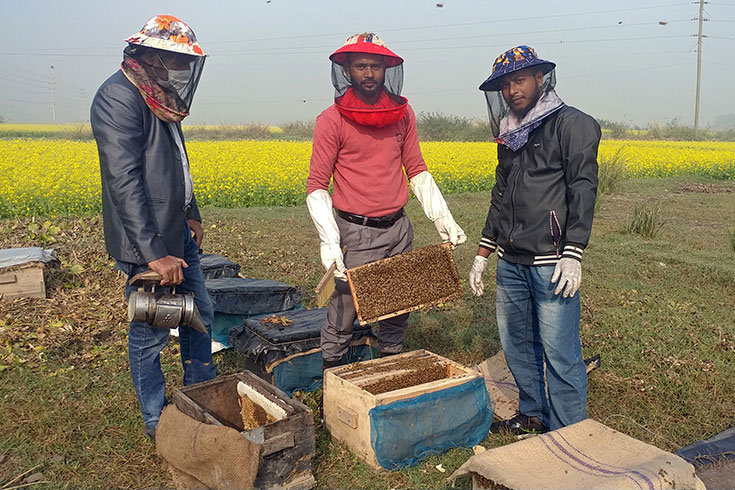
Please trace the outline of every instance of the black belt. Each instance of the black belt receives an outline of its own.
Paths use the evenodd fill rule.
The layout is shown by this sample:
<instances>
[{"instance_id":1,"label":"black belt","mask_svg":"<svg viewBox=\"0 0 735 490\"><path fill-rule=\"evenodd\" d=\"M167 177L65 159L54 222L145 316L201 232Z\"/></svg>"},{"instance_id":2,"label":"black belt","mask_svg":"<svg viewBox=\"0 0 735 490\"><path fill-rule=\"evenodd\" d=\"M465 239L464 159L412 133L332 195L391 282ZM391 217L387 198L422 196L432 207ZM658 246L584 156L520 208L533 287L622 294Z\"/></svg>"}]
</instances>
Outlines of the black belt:
<instances>
[{"instance_id":1,"label":"black belt","mask_svg":"<svg viewBox=\"0 0 735 490\"><path fill-rule=\"evenodd\" d=\"M377 228L389 228L395 224L405 214L403 207L400 210L392 214L380 217L368 217L349 213L339 210L336 211L337 215L349 222L366 226Z\"/></svg>"}]
</instances>

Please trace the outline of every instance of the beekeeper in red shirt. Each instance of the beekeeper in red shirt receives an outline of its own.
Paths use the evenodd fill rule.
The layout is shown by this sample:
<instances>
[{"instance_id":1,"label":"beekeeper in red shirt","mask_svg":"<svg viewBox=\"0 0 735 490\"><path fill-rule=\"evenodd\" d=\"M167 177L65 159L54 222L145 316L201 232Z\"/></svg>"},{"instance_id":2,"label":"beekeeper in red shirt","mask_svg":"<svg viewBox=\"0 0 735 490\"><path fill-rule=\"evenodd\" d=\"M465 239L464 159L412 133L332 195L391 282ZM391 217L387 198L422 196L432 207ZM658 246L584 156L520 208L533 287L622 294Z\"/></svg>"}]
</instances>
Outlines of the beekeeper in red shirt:
<instances>
[{"instance_id":1,"label":"beekeeper in red shirt","mask_svg":"<svg viewBox=\"0 0 735 490\"><path fill-rule=\"evenodd\" d=\"M335 262L335 291L331 298L326 323L321 330L321 344L324 368L340 365L351 340L356 311L345 275L346 268L351 268L412 250L413 229L404 209L409 197L407 178L426 215L435 225L442 240L455 246L465 242L465 234L455 221L422 156L417 135L415 114L401 93L403 81L403 59L391 51L379 37L371 32L353 35L329 57L332 62L332 81L335 88L335 102L317 117L314 130L313 147L307 184L307 206L321 240L321 261L326 270ZM382 356L402 352L408 313L379 322L378 346ZM328 194L329 181L333 179L333 195Z\"/></svg>"}]
</instances>

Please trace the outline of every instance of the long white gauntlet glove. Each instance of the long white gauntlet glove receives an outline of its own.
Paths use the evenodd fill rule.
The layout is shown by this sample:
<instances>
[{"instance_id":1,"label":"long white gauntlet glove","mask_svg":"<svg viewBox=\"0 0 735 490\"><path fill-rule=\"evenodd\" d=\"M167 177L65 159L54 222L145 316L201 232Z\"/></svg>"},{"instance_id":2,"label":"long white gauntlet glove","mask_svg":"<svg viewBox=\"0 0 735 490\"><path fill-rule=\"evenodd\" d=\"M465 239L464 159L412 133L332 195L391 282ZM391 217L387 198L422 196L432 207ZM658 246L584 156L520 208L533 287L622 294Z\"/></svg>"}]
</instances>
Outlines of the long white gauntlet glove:
<instances>
[{"instance_id":1,"label":"long white gauntlet glove","mask_svg":"<svg viewBox=\"0 0 735 490\"><path fill-rule=\"evenodd\" d=\"M581 284L582 272L581 262L571 258L565 257L560 259L555 268L551 281L553 283L558 283L554 293L556 295L563 291L563 297L573 297L578 290Z\"/></svg>"},{"instance_id":2,"label":"long white gauntlet glove","mask_svg":"<svg viewBox=\"0 0 735 490\"><path fill-rule=\"evenodd\" d=\"M488 263L488 258L480 255L476 255L469 273L469 281L470 287L474 295L478 296L482 296L484 292L484 285L482 278Z\"/></svg>"},{"instance_id":3,"label":"long white gauntlet glove","mask_svg":"<svg viewBox=\"0 0 735 490\"><path fill-rule=\"evenodd\" d=\"M333 207L331 198L329 194L326 190L316 190L308 195L306 201L309 212L318 232L321 241L320 250L321 259L323 266L327 271L333 263L337 265L333 274L335 278L346 282L345 267L343 260L343 255L340 246L340 235L333 212Z\"/></svg>"},{"instance_id":4,"label":"long white gauntlet glove","mask_svg":"<svg viewBox=\"0 0 735 490\"><path fill-rule=\"evenodd\" d=\"M454 246L460 245L466 241L466 237L464 232L457 224L448 208L444 199L431 174L427 171L424 171L410 179L411 189L421 204L426 215L434 224L443 242L449 242Z\"/></svg>"}]
</instances>

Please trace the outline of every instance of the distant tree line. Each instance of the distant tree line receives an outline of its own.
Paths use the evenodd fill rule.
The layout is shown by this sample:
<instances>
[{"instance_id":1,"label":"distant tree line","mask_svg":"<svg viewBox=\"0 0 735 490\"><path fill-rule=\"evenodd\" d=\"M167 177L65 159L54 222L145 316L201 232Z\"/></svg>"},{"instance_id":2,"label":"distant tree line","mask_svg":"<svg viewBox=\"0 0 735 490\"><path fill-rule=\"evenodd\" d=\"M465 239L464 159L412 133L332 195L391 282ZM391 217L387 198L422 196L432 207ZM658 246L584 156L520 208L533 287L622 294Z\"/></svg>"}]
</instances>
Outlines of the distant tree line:
<instances>
[{"instance_id":1,"label":"distant tree line","mask_svg":"<svg viewBox=\"0 0 735 490\"><path fill-rule=\"evenodd\" d=\"M717 117L712 126L701 130L695 133L693 127L682 124L677 118L662 124L653 123L643 127L623 122L604 119L597 119L603 131L603 138L612 139L690 140L735 141L735 114ZM183 127L188 140L291 140L304 141L311 140L314 126L314 121L295 121L276 126L254 123L245 124L187 125ZM493 137L489 122L435 112L422 112L417 115L417 127L420 141L464 141L471 142L492 141ZM66 125L55 127L26 129L9 126L0 130L0 138L48 138L80 140L92 140L93 136L89 124ZM0 114L0 123L8 121Z\"/></svg>"}]
</instances>

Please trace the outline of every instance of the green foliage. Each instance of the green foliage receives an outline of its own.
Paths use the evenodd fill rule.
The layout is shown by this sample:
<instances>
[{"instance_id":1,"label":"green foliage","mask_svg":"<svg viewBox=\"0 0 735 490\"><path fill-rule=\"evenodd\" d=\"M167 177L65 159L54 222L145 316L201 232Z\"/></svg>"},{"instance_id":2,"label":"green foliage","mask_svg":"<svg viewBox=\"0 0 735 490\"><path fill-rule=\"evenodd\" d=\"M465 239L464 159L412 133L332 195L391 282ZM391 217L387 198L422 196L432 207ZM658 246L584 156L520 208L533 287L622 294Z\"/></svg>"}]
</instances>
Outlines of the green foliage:
<instances>
[{"instance_id":1,"label":"green foliage","mask_svg":"<svg viewBox=\"0 0 735 490\"><path fill-rule=\"evenodd\" d=\"M662 215L662 206L661 202L646 203L636 204L633 210L632 216L626 226L626 231L631 234L634 233L647 238L654 238L658 233L666 222Z\"/></svg>"},{"instance_id":2,"label":"green foliage","mask_svg":"<svg viewBox=\"0 0 735 490\"><path fill-rule=\"evenodd\" d=\"M598 171L598 185L595 203L595 212L597 212L601 204L608 194L613 193L625 176L625 170L627 162L627 158L624 151L624 147L620 147L612 155L599 158Z\"/></svg>"},{"instance_id":3,"label":"green foliage","mask_svg":"<svg viewBox=\"0 0 735 490\"><path fill-rule=\"evenodd\" d=\"M283 131L283 135L280 135L280 139L297 140L311 140L313 135L314 127L314 121L297 121L287 123L280 126Z\"/></svg>"},{"instance_id":4,"label":"green foliage","mask_svg":"<svg viewBox=\"0 0 735 490\"><path fill-rule=\"evenodd\" d=\"M74 126L66 128L62 131L61 136L64 139L85 141L94 139L91 126L90 124L78 124Z\"/></svg>"},{"instance_id":5,"label":"green foliage","mask_svg":"<svg viewBox=\"0 0 735 490\"><path fill-rule=\"evenodd\" d=\"M628 135L629 127L627 123L621 122L612 122L609 127L610 131L610 137L613 139L625 139Z\"/></svg>"},{"instance_id":6,"label":"green foliage","mask_svg":"<svg viewBox=\"0 0 735 490\"><path fill-rule=\"evenodd\" d=\"M484 122L477 122L470 119L461 117L432 112L421 112L417 118L417 130L421 141L490 141L494 139L488 123Z\"/></svg>"},{"instance_id":7,"label":"green foliage","mask_svg":"<svg viewBox=\"0 0 735 490\"><path fill-rule=\"evenodd\" d=\"M735 129L714 130L712 129L701 129L696 133L693 127L682 124L678 118L674 118L663 125L655 124L650 125L645 133L644 138L654 140L700 141L735 141Z\"/></svg>"},{"instance_id":8,"label":"green foliage","mask_svg":"<svg viewBox=\"0 0 735 490\"><path fill-rule=\"evenodd\" d=\"M600 197L614 192L620 183L625 177L625 170L628 159L625 152L625 147L619 147L612 156L607 156L599 159L598 172L598 186L597 195Z\"/></svg>"},{"instance_id":9,"label":"green foliage","mask_svg":"<svg viewBox=\"0 0 735 490\"><path fill-rule=\"evenodd\" d=\"M49 221L45 221L41 226L34 220L27 225L28 238L42 245L48 245L56 242L56 237L61 229L54 225Z\"/></svg>"},{"instance_id":10,"label":"green foliage","mask_svg":"<svg viewBox=\"0 0 735 490\"><path fill-rule=\"evenodd\" d=\"M271 139L271 134L267 125L254 123L252 124L206 126L183 126L183 130L186 138L190 140L266 140Z\"/></svg>"}]
</instances>

